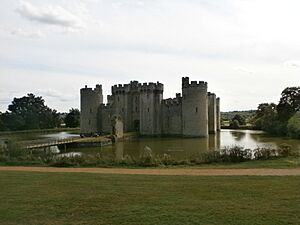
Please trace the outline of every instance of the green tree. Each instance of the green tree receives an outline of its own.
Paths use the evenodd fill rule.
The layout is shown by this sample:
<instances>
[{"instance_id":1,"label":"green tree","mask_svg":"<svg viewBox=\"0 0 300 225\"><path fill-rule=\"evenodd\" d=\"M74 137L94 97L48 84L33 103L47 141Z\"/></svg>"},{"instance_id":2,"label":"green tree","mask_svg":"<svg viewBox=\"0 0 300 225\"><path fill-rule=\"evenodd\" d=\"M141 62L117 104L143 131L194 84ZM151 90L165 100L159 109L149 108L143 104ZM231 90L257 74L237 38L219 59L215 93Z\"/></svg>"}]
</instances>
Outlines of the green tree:
<instances>
[{"instance_id":1,"label":"green tree","mask_svg":"<svg viewBox=\"0 0 300 225\"><path fill-rule=\"evenodd\" d=\"M264 130L266 131L271 130L274 122L277 118L277 115L276 104L272 103L260 103L258 107L254 117L254 122L255 128Z\"/></svg>"},{"instance_id":2,"label":"green tree","mask_svg":"<svg viewBox=\"0 0 300 225\"><path fill-rule=\"evenodd\" d=\"M78 127L80 124L80 113L79 109L72 109L74 108L70 109L68 114L66 116L64 120L64 121L66 125L66 127Z\"/></svg>"},{"instance_id":3,"label":"green tree","mask_svg":"<svg viewBox=\"0 0 300 225\"><path fill-rule=\"evenodd\" d=\"M298 112L288 120L287 131L288 131L288 135L293 138L297 138L300 139L300 112Z\"/></svg>"},{"instance_id":4,"label":"green tree","mask_svg":"<svg viewBox=\"0 0 300 225\"><path fill-rule=\"evenodd\" d=\"M235 114L233 118L232 117L232 121L237 120L239 123L239 125L246 125L246 121L244 117L238 114Z\"/></svg>"},{"instance_id":5,"label":"green tree","mask_svg":"<svg viewBox=\"0 0 300 225\"><path fill-rule=\"evenodd\" d=\"M236 129L240 128L240 124L238 120L235 119L231 121L230 124L230 128Z\"/></svg>"},{"instance_id":6,"label":"green tree","mask_svg":"<svg viewBox=\"0 0 300 225\"><path fill-rule=\"evenodd\" d=\"M282 91L281 96L279 103L277 107L278 115L279 120L284 121L288 121L295 113L296 112L300 110L300 87L287 87Z\"/></svg>"},{"instance_id":7,"label":"green tree","mask_svg":"<svg viewBox=\"0 0 300 225\"><path fill-rule=\"evenodd\" d=\"M58 127L60 124L59 114L54 110L50 109L49 107L44 104L42 97L37 97L33 94L29 94L20 98L14 98L12 102L8 107L9 112L6 112L3 117L4 126L8 129L11 130L37 129L50 128Z\"/></svg>"}]
</instances>

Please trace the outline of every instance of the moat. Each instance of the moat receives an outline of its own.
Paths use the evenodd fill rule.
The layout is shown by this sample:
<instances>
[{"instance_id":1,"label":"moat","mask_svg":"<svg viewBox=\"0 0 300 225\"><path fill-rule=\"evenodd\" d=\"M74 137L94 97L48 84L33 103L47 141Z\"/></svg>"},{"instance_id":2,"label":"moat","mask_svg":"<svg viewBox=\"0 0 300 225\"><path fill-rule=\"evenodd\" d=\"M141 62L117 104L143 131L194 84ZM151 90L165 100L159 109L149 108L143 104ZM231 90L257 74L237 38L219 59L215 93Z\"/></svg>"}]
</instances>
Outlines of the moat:
<instances>
[{"instance_id":1,"label":"moat","mask_svg":"<svg viewBox=\"0 0 300 225\"><path fill-rule=\"evenodd\" d=\"M189 158L201 152L222 148L228 146L232 146L237 145L252 149L259 147L276 148L281 144L285 143L291 145L294 151L300 151L300 143L298 140L279 137L271 137L261 131L241 130L223 130L217 135L210 135L209 138L139 138L116 143L115 144L101 147L73 148L67 149L67 152L73 152L85 154L93 154L100 153L108 157L117 158L121 158L125 155L129 155L134 158L138 158L145 147L146 146L150 147L155 155L169 154L175 159L184 159ZM56 138L59 134L54 134ZM52 134L47 136L51 138Z\"/></svg>"}]
</instances>

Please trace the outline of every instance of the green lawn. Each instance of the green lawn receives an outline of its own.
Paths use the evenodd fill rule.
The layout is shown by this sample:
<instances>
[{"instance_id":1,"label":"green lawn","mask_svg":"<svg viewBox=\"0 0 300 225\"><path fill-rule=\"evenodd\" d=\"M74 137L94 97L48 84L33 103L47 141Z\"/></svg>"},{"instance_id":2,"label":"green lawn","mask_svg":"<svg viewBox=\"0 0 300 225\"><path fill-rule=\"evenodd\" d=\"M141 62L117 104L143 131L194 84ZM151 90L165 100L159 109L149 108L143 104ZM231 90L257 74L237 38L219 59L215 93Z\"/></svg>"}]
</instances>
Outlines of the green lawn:
<instances>
[{"instance_id":1,"label":"green lawn","mask_svg":"<svg viewBox=\"0 0 300 225\"><path fill-rule=\"evenodd\" d=\"M90 224L118 225L125 224L135 225L152 224L174 225L201 224L216 224L220 225L231 224L261 224L265 225L294 224L300 225L300 177L206 177L172 176L120 175L85 174L81 173L44 173L22 172L0 172L0 224L8 225L13 224Z\"/></svg>"}]
</instances>

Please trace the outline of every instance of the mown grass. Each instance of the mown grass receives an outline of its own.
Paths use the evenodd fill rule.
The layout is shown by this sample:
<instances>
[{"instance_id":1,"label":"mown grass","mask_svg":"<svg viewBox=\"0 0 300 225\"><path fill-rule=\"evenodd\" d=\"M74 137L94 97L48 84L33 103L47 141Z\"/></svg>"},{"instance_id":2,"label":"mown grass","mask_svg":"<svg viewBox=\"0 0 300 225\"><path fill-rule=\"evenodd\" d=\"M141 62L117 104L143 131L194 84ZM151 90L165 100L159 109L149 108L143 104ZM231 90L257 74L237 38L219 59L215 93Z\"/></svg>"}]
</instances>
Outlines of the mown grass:
<instances>
[{"instance_id":1,"label":"mown grass","mask_svg":"<svg viewBox=\"0 0 300 225\"><path fill-rule=\"evenodd\" d=\"M300 177L206 177L172 176L128 175L114 175L71 173L46 173L24 172L0 172L0 224L10 225L15 224L52 224L69 224L142 225L162 224L167 225L186 224L231 224L252 224L276 225L285 224L299 224L300 218Z\"/></svg>"}]
</instances>

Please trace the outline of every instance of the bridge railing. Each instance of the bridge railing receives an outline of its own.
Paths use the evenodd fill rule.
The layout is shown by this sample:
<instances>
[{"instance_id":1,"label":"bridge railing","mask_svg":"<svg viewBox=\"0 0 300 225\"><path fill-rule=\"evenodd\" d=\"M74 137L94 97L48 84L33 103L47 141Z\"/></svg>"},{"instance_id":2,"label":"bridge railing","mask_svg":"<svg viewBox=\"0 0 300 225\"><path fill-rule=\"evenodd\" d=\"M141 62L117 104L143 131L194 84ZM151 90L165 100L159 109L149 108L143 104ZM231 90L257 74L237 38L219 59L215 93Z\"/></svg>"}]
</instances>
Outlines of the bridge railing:
<instances>
[{"instance_id":1,"label":"bridge railing","mask_svg":"<svg viewBox=\"0 0 300 225\"><path fill-rule=\"evenodd\" d=\"M58 145L72 143L76 140L80 139L78 138L66 138L64 139L60 139L52 140L48 142L35 144L30 144L25 147L26 149L30 149L39 148L48 147Z\"/></svg>"}]
</instances>

